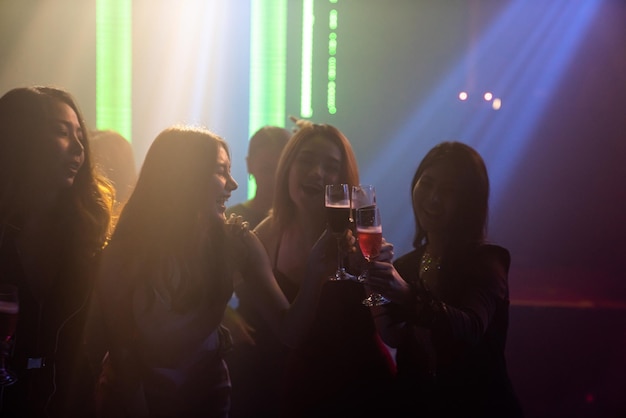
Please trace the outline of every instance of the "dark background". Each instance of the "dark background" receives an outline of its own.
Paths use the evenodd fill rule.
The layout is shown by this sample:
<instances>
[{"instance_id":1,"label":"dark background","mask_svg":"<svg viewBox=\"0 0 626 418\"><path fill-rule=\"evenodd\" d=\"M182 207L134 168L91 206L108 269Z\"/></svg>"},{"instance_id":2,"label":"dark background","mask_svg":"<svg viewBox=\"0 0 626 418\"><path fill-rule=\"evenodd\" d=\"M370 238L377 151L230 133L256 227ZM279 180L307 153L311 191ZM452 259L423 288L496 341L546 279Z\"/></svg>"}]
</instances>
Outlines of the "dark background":
<instances>
[{"instance_id":1,"label":"dark background","mask_svg":"<svg viewBox=\"0 0 626 418\"><path fill-rule=\"evenodd\" d=\"M512 379L529 417L626 417L626 187L626 2L622 0L438 0L339 0L337 4L315 0L313 121L333 123L348 135L358 157L362 182L376 184L386 239L394 243L398 255L410 250L414 225L410 207L410 179L421 158L433 145L444 140L459 140L474 146L485 158L492 181L489 239L510 249L513 260L510 274L511 322L507 352ZM226 138L233 147L233 172L241 187L230 203L245 201L245 161L248 113L250 1L138 0L133 2L133 141L139 165L154 135L173 122L202 123ZM56 84L68 88L78 99L88 123L95 125L95 1L0 0L0 91L27 84ZM288 0L287 114L299 115L300 84L301 1ZM332 6L338 10L337 45L337 114L329 114L326 107L328 45L328 14ZM496 111L480 97L488 90L502 100L502 108ZM456 95L462 90L470 93L468 102L460 102Z\"/></svg>"}]
</instances>

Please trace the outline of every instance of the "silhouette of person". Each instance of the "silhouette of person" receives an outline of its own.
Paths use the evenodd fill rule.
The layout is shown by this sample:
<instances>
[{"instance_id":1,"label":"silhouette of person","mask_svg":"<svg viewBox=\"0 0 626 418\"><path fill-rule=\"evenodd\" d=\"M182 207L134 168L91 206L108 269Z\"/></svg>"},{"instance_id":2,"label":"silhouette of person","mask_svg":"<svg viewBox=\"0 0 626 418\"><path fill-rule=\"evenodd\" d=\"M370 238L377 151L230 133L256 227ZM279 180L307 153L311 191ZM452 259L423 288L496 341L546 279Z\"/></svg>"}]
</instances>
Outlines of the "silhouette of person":
<instances>
[{"instance_id":1,"label":"silhouette of person","mask_svg":"<svg viewBox=\"0 0 626 418\"><path fill-rule=\"evenodd\" d=\"M453 417L520 417L522 413L508 376L504 352L508 328L509 302L507 278L511 255L506 248L486 242L486 227L488 211L489 179L482 157L471 147L459 142L443 142L431 149L419 164L411 183L413 213L416 224L415 249L397 259L393 264L375 261L367 279L368 286L394 302L372 309L380 334L389 346L396 348L397 372L396 400L388 409L393 416Z\"/></svg>"},{"instance_id":2,"label":"silhouette of person","mask_svg":"<svg viewBox=\"0 0 626 418\"><path fill-rule=\"evenodd\" d=\"M102 309L109 346L98 388L99 415L105 417L135 416L160 417L228 416L230 405L230 381L224 355L232 347L228 332L220 323L233 290L234 279L239 274L256 295L260 313L271 324L272 329L285 344L292 346L299 344L313 320L320 290L332 268L333 238L322 230L310 254L302 297L290 305L277 286L263 246L241 218L234 215L225 220L226 202L237 185L230 172L229 148L222 138L203 128L184 126L173 126L162 131L150 146L132 194L124 207L110 242L103 252L102 269L97 281L97 301ZM346 232L345 244L353 249L354 239Z\"/></svg>"},{"instance_id":3,"label":"silhouette of person","mask_svg":"<svg viewBox=\"0 0 626 418\"><path fill-rule=\"evenodd\" d=\"M289 130L276 126L264 126L254 133L249 142L246 160L249 175L254 177L256 184L256 189L254 197L242 203L229 207L226 212L226 217L233 213L243 217L249 224L252 229L269 214L274 195L274 177L280 155L291 134Z\"/></svg>"},{"instance_id":4,"label":"silhouette of person","mask_svg":"<svg viewBox=\"0 0 626 418\"><path fill-rule=\"evenodd\" d=\"M350 281L329 282L322 288L314 322L303 343L292 349L281 344L273 335L257 312L254 303L256 295L244 284L236 289L240 297L240 308L255 330L255 345L246 349L249 385L258 384L260 395L251 406L259 411L257 416L307 417L312 416L366 416L377 408L365 401L373 396L379 398L381 409L394 372L393 361L378 335L368 309L360 304L365 295L363 285ZM298 300L306 289L304 279L307 273L306 261L317 236L327 227L324 192L326 184L343 183L354 185L359 183L357 163L351 146L345 135L334 126L298 120L298 127L283 151L277 168L275 198L270 215L254 229L266 249L278 284L289 300ZM391 246L382 251L391 257ZM233 405L234 412L240 405Z\"/></svg>"},{"instance_id":5,"label":"silhouette of person","mask_svg":"<svg viewBox=\"0 0 626 418\"><path fill-rule=\"evenodd\" d=\"M116 131L110 130L97 130L92 132L91 139L91 146L94 162L96 167L101 170L103 175L109 179L115 189L115 199L118 210L126 202L135 184L137 177L134 152L132 146L129 141Z\"/></svg>"},{"instance_id":6,"label":"silhouette of person","mask_svg":"<svg viewBox=\"0 0 626 418\"><path fill-rule=\"evenodd\" d=\"M108 183L94 172L86 126L75 100L63 89L45 86L13 88L0 98L0 283L16 284L19 295L19 310L12 356L9 360L9 368L17 374L17 383L0 389L0 415L8 417L84 417L93 415L93 384L95 377L91 372L83 344L83 331L98 261L109 232L113 192Z\"/></svg>"}]
</instances>

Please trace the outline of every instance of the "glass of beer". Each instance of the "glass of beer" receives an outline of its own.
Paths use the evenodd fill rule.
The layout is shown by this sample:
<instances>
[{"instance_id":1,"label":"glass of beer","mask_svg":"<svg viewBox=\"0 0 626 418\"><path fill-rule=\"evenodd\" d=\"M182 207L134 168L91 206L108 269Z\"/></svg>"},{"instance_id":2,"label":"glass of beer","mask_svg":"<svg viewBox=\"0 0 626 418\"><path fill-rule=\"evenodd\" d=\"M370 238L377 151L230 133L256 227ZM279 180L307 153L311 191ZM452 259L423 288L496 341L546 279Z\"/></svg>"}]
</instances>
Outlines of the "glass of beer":
<instances>
[{"instance_id":1,"label":"glass of beer","mask_svg":"<svg viewBox=\"0 0 626 418\"><path fill-rule=\"evenodd\" d=\"M375 206L366 206L356 209L356 227L357 239L361 252L368 263L375 259L380 253L382 242L382 225L379 208ZM372 293L362 302L366 306L378 306L391 302L378 293ZM361 274L361 280L364 280L367 275L367 270Z\"/></svg>"},{"instance_id":2,"label":"glass of beer","mask_svg":"<svg viewBox=\"0 0 626 418\"><path fill-rule=\"evenodd\" d=\"M344 254L340 245L340 239L345 230L350 227L350 192L349 185L345 184L333 184L325 186L325 202L328 224L332 233L337 237L338 255L338 267L336 271L329 279L334 281L347 280L354 280L354 276L347 272L344 266L343 261Z\"/></svg>"},{"instance_id":3,"label":"glass of beer","mask_svg":"<svg viewBox=\"0 0 626 418\"><path fill-rule=\"evenodd\" d=\"M6 362L9 355L12 341L16 329L18 312L19 312L18 292L16 286L7 284L1 284L0 287L0 386L8 386L16 382L17 378L7 367Z\"/></svg>"}]
</instances>

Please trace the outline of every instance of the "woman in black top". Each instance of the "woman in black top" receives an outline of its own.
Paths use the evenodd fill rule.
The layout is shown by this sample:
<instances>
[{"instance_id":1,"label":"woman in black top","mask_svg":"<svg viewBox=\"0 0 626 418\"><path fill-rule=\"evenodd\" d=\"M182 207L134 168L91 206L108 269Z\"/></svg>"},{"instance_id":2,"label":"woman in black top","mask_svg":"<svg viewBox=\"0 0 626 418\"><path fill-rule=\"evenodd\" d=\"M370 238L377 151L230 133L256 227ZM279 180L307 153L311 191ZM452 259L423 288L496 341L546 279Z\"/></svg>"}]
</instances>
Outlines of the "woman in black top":
<instances>
[{"instance_id":1,"label":"woman in black top","mask_svg":"<svg viewBox=\"0 0 626 418\"><path fill-rule=\"evenodd\" d=\"M444 142L432 148L419 165L411 184L412 198L416 227L415 249L396 260L393 264L376 262L367 284L395 303L372 309L378 329L386 344L397 348L397 402L389 407L409 416L444 417L520 417L522 413L508 376L504 352L507 335L509 302L507 278L510 261L510 254L505 248L487 243L485 239L488 208L489 182L486 167L480 155L468 145L457 142Z\"/></svg>"},{"instance_id":2,"label":"woman in black top","mask_svg":"<svg viewBox=\"0 0 626 418\"><path fill-rule=\"evenodd\" d=\"M49 87L25 87L12 89L0 98L0 283L17 285L20 306L9 366L17 376L17 383L0 389L0 417L84 417L93 415L93 383L95 378L89 367L83 343L83 330L97 262L110 228L110 213L113 197L111 186L94 173L85 124L74 100L65 90Z\"/></svg>"}]
</instances>

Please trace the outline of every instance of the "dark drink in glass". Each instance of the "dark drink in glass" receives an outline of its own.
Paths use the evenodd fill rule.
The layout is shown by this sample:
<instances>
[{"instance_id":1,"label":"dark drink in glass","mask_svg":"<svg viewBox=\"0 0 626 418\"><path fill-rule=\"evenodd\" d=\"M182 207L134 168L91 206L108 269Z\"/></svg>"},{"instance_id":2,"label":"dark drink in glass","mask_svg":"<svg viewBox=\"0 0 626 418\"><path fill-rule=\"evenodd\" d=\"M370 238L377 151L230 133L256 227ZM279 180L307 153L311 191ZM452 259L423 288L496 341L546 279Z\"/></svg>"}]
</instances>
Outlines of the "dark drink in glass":
<instances>
[{"instance_id":1,"label":"dark drink in glass","mask_svg":"<svg viewBox=\"0 0 626 418\"><path fill-rule=\"evenodd\" d=\"M331 231L336 234L341 234L344 230L348 228L350 224L350 208L349 204L344 206L340 205L327 205L326 208L327 218Z\"/></svg>"},{"instance_id":2,"label":"dark drink in glass","mask_svg":"<svg viewBox=\"0 0 626 418\"><path fill-rule=\"evenodd\" d=\"M340 243L342 234L350 225L350 189L348 184L329 184L325 186L325 203L328 226L331 231L337 239L337 250L338 264L337 269L330 279L334 281L343 280L353 280L354 276L346 271L343 264L343 259L344 255Z\"/></svg>"}]
</instances>

